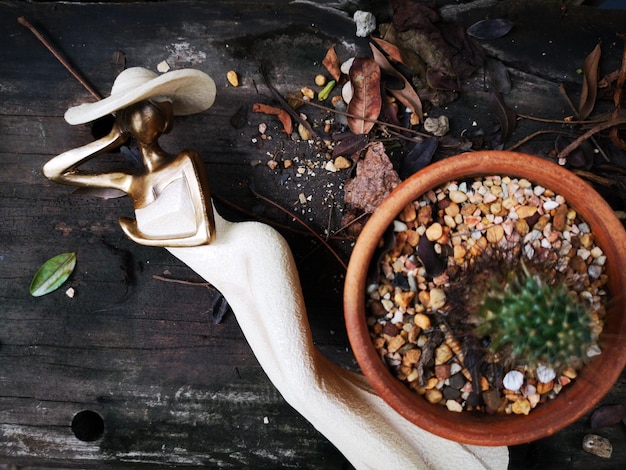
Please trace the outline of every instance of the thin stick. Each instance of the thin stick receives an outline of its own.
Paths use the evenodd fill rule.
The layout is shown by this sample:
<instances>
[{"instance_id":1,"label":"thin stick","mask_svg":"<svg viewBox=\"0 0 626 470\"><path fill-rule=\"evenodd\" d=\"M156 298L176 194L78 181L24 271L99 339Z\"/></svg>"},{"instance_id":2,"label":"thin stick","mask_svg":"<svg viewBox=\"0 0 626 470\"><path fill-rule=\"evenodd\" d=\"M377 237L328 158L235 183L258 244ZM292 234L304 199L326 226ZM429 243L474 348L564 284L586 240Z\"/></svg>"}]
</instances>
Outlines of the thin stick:
<instances>
[{"instance_id":1,"label":"thin stick","mask_svg":"<svg viewBox=\"0 0 626 470\"><path fill-rule=\"evenodd\" d=\"M296 215L285 209L281 206L275 202L268 198L258 193L251 188L250 190L254 196L259 198L277 208L287 214L298 222L312 234L316 239L322 243L337 260L343 268L347 270L347 266L345 263L332 247L330 246L326 240L317 233L302 220Z\"/></svg>"},{"instance_id":2,"label":"thin stick","mask_svg":"<svg viewBox=\"0 0 626 470\"><path fill-rule=\"evenodd\" d=\"M574 150L585 140L591 137L598 132L619 125L626 124L626 118L619 118L617 119L612 119L597 125L583 134L570 144L563 149L556 157L557 160L564 158L570 154Z\"/></svg>"},{"instance_id":3,"label":"thin stick","mask_svg":"<svg viewBox=\"0 0 626 470\"><path fill-rule=\"evenodd\" d=\"M36 28L23 16L18 18L18 22L30 30L37 38L55 57L79 82L84 87L98 100L102 100L102 96L86 82L86 80L81 77L68 62Z\"/></svg>"},{"instance_id":4,"label":"thin stick","mask_svg":"<svg viewBox=\"0 0 626 470\"><path fill-rule=\"evenodd\" d=\"M195 282L172 278L168 278L163 276L157 275L153 275L152 278L156 280L164 281L165 282L176 283L185 285L194 286L206 287L210 289L213 288L211 284L207 282Z\"/></svg>"}]
</instances>

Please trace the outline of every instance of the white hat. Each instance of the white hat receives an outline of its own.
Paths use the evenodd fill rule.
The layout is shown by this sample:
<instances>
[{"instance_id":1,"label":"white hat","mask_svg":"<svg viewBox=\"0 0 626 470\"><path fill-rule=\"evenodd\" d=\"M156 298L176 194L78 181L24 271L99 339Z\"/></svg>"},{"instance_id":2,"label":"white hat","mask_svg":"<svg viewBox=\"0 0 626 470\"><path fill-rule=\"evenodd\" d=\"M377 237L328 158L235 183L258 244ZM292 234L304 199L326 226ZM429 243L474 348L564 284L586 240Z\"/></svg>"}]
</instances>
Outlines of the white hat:
<instances>
[{"instance_id":1,"label":"white hat","mask_svg":"<svg viewBox=\"0 0 626 470\"><path fill-rule=\"evenodd\" d=\"M151 98L171 101L174 115L188 115L203 111L210 107L215 100L216 88L213 79L203 72L193 69L176 70L159 75L147 69L140 67L133 67L125 70L120 73L113 84L110 96L94 103L86 103L68 109L65 114L66 121L71 124L78 124L87 123L143 100Z\"/></svg>"}]
</instances>

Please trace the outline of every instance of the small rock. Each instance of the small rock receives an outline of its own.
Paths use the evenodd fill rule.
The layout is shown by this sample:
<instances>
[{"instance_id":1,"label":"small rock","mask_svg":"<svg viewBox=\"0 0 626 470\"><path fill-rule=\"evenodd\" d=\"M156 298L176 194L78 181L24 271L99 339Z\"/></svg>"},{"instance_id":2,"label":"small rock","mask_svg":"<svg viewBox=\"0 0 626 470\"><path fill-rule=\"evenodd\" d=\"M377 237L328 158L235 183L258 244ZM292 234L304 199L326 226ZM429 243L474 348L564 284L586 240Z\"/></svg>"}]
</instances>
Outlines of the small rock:
<instances>
[{"instance_id":1,"label":"small rock","mask_svg":"<svg viewBox=\"0 0 626 470\"><path fill-rule=\"evenodd\" d=\"M464 375L462 374L464 373L456 373L450 377L448 382L449 386L460 390L466 384L466 380Z\"/></svg>"},{"instance_id":2,"label":"small rock","mask_svg":"<svg viewBox=\"0 0 626 470\"><path fill-rule=\"evenodd\" d=\"M427 238L431 241L435 241L439 239L443 234L443 229L441 225L437 222L435 222L427 228L426 233L425 233Z\"/></svg>"},{"instance_id":3,"label":"small rock","mask_svg":"<svg viewBox=\"0 0 626 470\"><path fill-rule=\"evenodd\" d=\"M443 344L437 348L435 352L435 365L439 365L445 363L452 358L453 354L452 350L445 344Z\"/></svg>"},{"instance_id":4,"label":"small rock","mask_svg":"<svg viewBox=\"0 0 626 470\"><path fill-rule=\"evenodd\" d=\"M340 170L349 168L352 166L352 162L347 158L342 156L338 156L334 161L334 165L336 169Z\"/></svg>"},{"instance_id":5,"label":"small rock","mask_svg":"<svg viewBox=\"0 0 626 470\"><path fill-rule=\"evenodd\" d=\"M508 390L514 391L518 391L522 386L524 381L524 377L521 371L515 370L511 370L505 375L503 379L503 383L504 387Z\"/></svg>"},{"instance_id":6,"label":"small rock","mask_svg":"<svg viewBox=\"0 0 626 470\"><path fill-rule=\"evenodd\" d=\"M516 209L516 212L519 219L524 219L532 216L537 212L537 208L533 206L529 206L525 205Z\"/></svg>"},{"instance_id":7,"label":"small rock","mask_svg":"<svg viewBox=\"0 0 626 470\"><path fill-rule=\"evenodd\" d=\"M504 228L500 225L495 225L488 228L486 233L486 237L489 242L493 244L500 242L504 236Z\"/></svg>"},{"instance_id":8,"label":"small rock","mask_svg":"<svg viewBox=\"0 0 626 470\"><path fill-rule=\"evenodd\" d=\"M440 288L434 288L430 290L429 308L436 310L441 308L445 305L446 301L446 295L444 290Z\"/></svg>"},{"instance_id":9,"label":"small rock","mask_svg":"<svg viewBox=\"0 0 626 470\"><path fill-rule=\"evenodd\" d=\"M238 75L235 71L231 70L227 72L227 79L230 84L234 87L238 87L239 85L239 80Z\"/></svg>"},{"instance_id":10,"label":"small rock","mask_svg":"<svg viewBox=\"0 0 626 470\"><path fill-rule=\"evenodd\" d=\"M555 379L556 375L555 371L551 368L544 365L539 365L536 370L536 375L539 382L547 383Z\"/></svg>"},{"instance_id":11,"label":"small rock","mask_svg":"<svg viewBox=\"0 0 626 470\"><path fill-rule=\"evenodd\" d=\"M431 388L426 391L425 396L426 400L430 403L434 404L438 403L443 399L443 395L441 391L435 388Z\"/></svg>"},{"instance_id":12,"label":"small rock","mask_svg":"<svg viewBox=\"0 0 626 470\"><path fill-rule=\"evenodd\" d=\"M170 69L170 65L169 65L166 60L162 61L157 65L157 69L160 73L164 73L169 71Z\"/></svg>"},{"instance_id":13,"label":"small rock","mask_svg":"<svg viewBox=\"0 0 626 470\"><path fill-rule=\"evenodd\" d=\"M449 196L451 201L458 204L466 201L468 197L467 194L459 190L451 190Z\"/></svg>"},{"instance_id":14,"label":"small rock","mask_svg":"<svg viewBox=\"0 0 626 470\"><path fill-rule=\"evenodd\" d=\"M609 440L601 436L593 434L587 434L583 439L582 448L587 452L602 458L610 458L613 450L612 446Z\"/></svg>"},{"instance_id":15,"label":"small rock","mask_svg":"<svg viewBox=\"0 0 626 470\"><path fill-rule=\"evenodd\" d=\"M458 399L461 395L461 391L452 387L448 386L444 386L442 390L443 396L446 400L454 400Z\"/></svg>"},{"instance_id":16,"label":"small rock","mask_svg":"<svg viewBox=\"0 0 626 470\"><path fill-rule=\"evenodd\" d=\"M490 409L495 411L499 409L502 404L503 399L498 391L494 389L491 389L483 393L482 396L486 406Z\"/></svg>"},{"instance_id":17,"label":"small rock","mask_svg":"<svg viewBox=\"0 0 626 470\"><path fill-rule=\"evenodd\" d=\"M454 400L447 400L446 402L446 406L449 411L458 412L462 412L463 408L461 404Z\"/></svg>"},{"instance_id":18,"label":"small rock","mask_svg":"<svg viewBox=\"0 0 626 470\"><path fill-rule=\"evenodd\" d=\"M356 37L367 37L368 35L376 30L376 19L374 15L370 12L362 11L363 10L358 10L354 13L353 18L356 24Z\"/></svg>"},{"instance_id":19,"label":"small rock","mask_svg":"<svg viewBox=\"0 0 626 470\"><path fill-rule=\"evenodd\" d=\"M449 132L449 119L445 116L440 116L437 118L432 117L426 118L423 125L426 132L432 133L435 136L439 137L443 136Z\"/></svg>"},{"instance_id":20,"label":"small rock","mask_svg":"<svg viewBox=\"0 0 626 470\"><path fill-rule=\"evenodd\" d=\"M426 315L422 313L419 313L414 316L414 324L419 327L423 330L427 330L431 328L431 323L430 318Z\"/></svg>"},{"instance_id":21,"label":"small rock","mask_svg":"<svg viewBox=\"0 0 626 470\"><path fill-rule=\"evenodd\" d=\"M528 415L531 409L531 405L527 398L522 398L515 401L512 406L512 410L514 414L521 414Z\"/></svg>"}]
</instances>

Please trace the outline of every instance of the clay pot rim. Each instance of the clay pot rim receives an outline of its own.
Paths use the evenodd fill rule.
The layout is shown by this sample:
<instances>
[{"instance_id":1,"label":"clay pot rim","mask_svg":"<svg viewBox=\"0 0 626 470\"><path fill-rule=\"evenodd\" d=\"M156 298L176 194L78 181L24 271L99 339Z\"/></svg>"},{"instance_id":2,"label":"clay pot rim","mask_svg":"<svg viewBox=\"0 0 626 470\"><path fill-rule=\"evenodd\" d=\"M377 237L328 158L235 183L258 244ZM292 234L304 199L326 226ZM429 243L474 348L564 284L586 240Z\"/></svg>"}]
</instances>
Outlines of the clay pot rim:
<instances>
[{"instance_id":1,"label":"clay pot rim","mask_svg":"<svg viewBox=\"0 0 626 470\"><path fill-rule=\"evenodd\" d=\"M404 181L387 197L370 218L358 238L350 259L344 286L344 313L350 344L362 371L378 395L409 421L434 434L460 443L493 446L522 444L551 435L579 419L596 405L618 379L626 363L626 349L618 339L626 337L626 297L614 296L606 321L600 345L604 353L594 359L591 367L585 367L574 382L563 389L557 398L540 405L528 415L499 415L489 416L466 412L454 413L439 405L433 405L407 388L387 370L373 347L365 319L366 275L374 251L386 228L407 204L426 192L452 180L483 175L505 175L523 178L561 194L589 225L597 242L607 257L610 293L622 293L626 291L626 270L621 269L626 265L626 232L610 207L592 187L571 172L545 159L515 152L499 151L482 151L458 155L430 165Z\"/></svg>"}]
</instances>

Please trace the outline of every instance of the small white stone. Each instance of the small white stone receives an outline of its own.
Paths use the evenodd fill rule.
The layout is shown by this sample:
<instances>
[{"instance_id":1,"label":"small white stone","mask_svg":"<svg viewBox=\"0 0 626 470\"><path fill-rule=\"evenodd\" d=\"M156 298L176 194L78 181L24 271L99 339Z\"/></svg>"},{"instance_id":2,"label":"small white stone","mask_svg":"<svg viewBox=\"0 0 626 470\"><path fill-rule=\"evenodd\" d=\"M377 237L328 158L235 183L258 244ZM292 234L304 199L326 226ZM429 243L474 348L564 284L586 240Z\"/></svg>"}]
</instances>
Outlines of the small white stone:
<instances>
[{"instance_id":1,"label":"small white stone","mask_svg":"<svg viewBox=\"0 0 626 470\"><path fill-rule=\"evenodd\" d=\"M462 412L463 408L461 404L454 400L447 400L446 402L446 406L449 411L458 412Z\"/></svg>"},{"instance_id":2,"label":"small white stone","mask_svg":"<svg viewBox=\"0 0 626 470\"><path fill-rule=\"evenodd\" d=\"M348 75L351 67L355 58L351 57L345 61L340 65L340 69L341 71L344 75Z\"/></svg>"},{"instance_id":3,"label":"small white stone","mask_svg":"<svg viewBox=\"0 0 626 470\"><path fill-rule=\"evenodd\" d=\"M403 222L398 220L394 220L393 223L393 228L394 232L404 232L408 230L408 228L407 224Z\"/></svg>"},{"instance_id":4,"label":"small white stone","mask_svg":"<svg viewBox=\"0 0 626 470\"><path fill-rule=\"evenodd\" d=\"M511 370L504 376L503 380L503 384L506 389L512 391L518 391L522 387L524 380L523 374L519 371L515 370Z\"/></svg>"},{"instance_id":5,"label":"small white stone","mask_svg":"<svg viewBox=\"0 0 626 470\"><path fill-rule=\"evenodd\" d=\"M557 201L553 200L548 200L543 203L543 209L547 211L553 210L559 206L559 204Z\"/></svg>"},{"instance_id":6,"label":"small white stone","mask_svg":"<svg viewBox=\"0 0 626 470\"><path fill-rule=\"evenodd\" d=\"M168 72L170 69L170 65L164 60L165 61L161 61L157 66L157 70L162 73Z\"/></svg>"},{"instance_id":7,"label":"small white stone","mask_svg":"<svg viewBox=\"0 0 626 470\"><path fill-rule=\"evenodd\" d=\"M538 380L543 383L547 383L555 379L556 375L555 371L551 368L544 365L537 366L536 375Z\"/></svg>"},{"instance_id":8,"label":"small white stone","mask_svg":"<svg viewBox=\"0 0 626 470\"><path fill-rule=\"evenodd\" d=\"M69 298L73 298L75 295L75 291L73 287L69 287L66 291L65 293Z\"/></svg>"},{"instance_id":9,"label":"small white stone","mask_svg":"<svg viewBox=\"0 0 626 470\"><path fill-rule=\"evenodd\" d=\"M589 358L597 356L601 354L601 350L599 346L597 345L592 345L587 349L587 353L586 354Z\"/></svg>"},{"instance_id":10,"label":"small white stone","mask_svg":"<svg viewBox=\"0 0 626 470\"><path fill-rule=\"evenodd\" d=\"M376 19L374 15L370 12L362 11L363 10L358 10L354 13L353 18L356 24L356 37L367 37L371 33L375 31L376 27Z\"/></svg>"}]
</instances>

